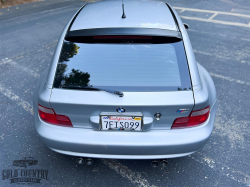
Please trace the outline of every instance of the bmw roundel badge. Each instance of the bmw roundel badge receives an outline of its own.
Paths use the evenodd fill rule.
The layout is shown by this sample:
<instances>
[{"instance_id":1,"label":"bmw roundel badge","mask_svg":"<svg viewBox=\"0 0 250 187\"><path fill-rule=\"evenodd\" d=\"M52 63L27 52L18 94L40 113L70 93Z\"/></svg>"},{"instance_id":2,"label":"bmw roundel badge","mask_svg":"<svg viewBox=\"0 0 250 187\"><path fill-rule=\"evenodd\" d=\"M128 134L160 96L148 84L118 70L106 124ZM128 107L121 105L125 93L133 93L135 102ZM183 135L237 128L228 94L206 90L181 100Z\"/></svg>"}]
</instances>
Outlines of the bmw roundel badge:
<instances>
[{"instance_id":1,"label":"bmw roundel badge","mask_svg":"<svg viewBox=\"0 0 250 187\"><path fill-rule=\"evenodd\" d=\"M121 108L116 109L116 111L120 113L124 113L125 111L125 109L120 107Z\"/></svg>"}]
</instances>

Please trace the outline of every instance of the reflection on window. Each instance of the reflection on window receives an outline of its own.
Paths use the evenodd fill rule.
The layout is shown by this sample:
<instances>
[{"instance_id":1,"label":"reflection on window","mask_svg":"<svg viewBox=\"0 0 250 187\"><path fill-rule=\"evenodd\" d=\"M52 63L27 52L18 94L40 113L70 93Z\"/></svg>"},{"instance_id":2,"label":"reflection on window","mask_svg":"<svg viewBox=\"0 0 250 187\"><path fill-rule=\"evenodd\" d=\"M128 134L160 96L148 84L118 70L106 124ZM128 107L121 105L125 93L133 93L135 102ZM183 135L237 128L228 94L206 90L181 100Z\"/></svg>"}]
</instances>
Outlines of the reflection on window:
<instances>
[{"instance_id":1,"label":"reflection on window","mask_svg":"<svg viewBox=\"0 0 250 187\"><path fill-rule=\"evenodd\" d=\"M68 86L68 85L91 86L98 87L104 89L116 89L122 91L159 91L178 90L179 87L190 88L190 80L185 53L182 42L155 44L100 44L76 43L64 41L59 60L53 86L56 88L62 88L63 85Z\"/></svg>"},{"instance_id":2,"label":"reflection on window","mask_svg":"<svg viewBox=\"0 0 250 187\"><path fill-rule=\"evenodd\" d=\"M56 74L54 83L54 87L61 87L64 85L72 85L89 86L90 77L89 73L85 73L79 70L76 70L73 68L70 73L66 74L64 73L67 72L67 62L71 60L68 59L72 58L77 54L80 47L75 44L71 42L64 42L59 61Z\"/></svg>"},{"instance_id":3,"label":"reflection on window","mask_svg":"<svg viewBox=\"0 0 250 187\"><path fill-rule=\"evenodd\" d=\"M89 73L85 73L79 70L72 69L70 73L64 76L63 79L64 82L60 84L67 85L74 85L85 86L89 86L90 77Z\"/></svg>"},{"instance_id":4,"label":"reflection on window","mask_svg":"<svg viewBox=\"0 0 250 187\"><path fill-rule=\"evenodd\" d=\"M69 61L69 58L71 58L78 53L78 51L80 47L75 44L71 42L64 42L61 53L59 60L59 62L62 62Z\"/></svg>"}]
</instances>

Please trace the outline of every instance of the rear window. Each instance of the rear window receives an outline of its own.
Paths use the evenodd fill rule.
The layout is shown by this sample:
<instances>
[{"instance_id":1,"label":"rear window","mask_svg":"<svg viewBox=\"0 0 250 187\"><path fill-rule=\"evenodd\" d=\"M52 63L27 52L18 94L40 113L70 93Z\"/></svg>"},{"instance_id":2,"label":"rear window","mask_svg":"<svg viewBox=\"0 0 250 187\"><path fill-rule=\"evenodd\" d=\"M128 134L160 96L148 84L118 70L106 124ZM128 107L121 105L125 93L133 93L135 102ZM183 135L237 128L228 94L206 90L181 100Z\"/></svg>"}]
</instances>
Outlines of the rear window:
<instances>
[{"instance_id":1,"label":"rear window","mask_svg":"<svg viewBox=\"0 0 250 187\"><path fill-rule=\"evenodd\" d=\"M130 44L86 43L77 43L66 41L64 41L60 56L54 81L54 88L66 89L61 86L72 85L91 86L104 89L109 89L123 91L166 91L187 90L191 89L190 77L186 59L186 57L182 41L172 43L150 44Z\"/></svg>"}]
</instances>

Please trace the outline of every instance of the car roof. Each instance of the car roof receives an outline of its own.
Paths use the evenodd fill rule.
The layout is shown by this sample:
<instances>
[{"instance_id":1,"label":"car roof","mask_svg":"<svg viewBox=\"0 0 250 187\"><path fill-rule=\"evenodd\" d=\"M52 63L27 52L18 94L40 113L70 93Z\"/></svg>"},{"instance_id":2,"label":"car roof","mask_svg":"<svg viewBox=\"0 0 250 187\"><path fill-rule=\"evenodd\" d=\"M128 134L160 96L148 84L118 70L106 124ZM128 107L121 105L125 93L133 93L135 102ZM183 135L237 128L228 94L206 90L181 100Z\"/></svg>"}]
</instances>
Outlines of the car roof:
<instances>
[{"instance_id":1,"label":"car roof","mask_svg":"<svg viewBox=\"0 0 250 187\"><path fill-rule=\"evenodd\" d=\"M164 29L168 30L177 31L176 23L168 7L165 3L161 2L151 1L132 1L124 0L124 7L126 18L122 19L122 0L118 0L116 1L105 1L87 4L78 15L71 26L70 31L80 30L84 29L105 28L151 28Z\"/></svg>"}]
</instances>

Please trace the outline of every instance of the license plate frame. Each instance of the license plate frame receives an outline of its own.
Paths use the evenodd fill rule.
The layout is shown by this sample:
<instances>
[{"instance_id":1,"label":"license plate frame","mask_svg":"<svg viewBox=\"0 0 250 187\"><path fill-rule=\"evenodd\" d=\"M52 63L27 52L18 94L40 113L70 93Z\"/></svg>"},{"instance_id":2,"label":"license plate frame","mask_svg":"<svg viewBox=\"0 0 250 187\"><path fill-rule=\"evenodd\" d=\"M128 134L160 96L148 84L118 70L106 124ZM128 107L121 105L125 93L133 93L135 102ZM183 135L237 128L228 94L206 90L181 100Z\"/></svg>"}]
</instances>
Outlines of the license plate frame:
<instances>
[{"instance_id":1,"label":"license plate frame","mask_svg":"<svg viewBox=\"0 0 250 187\"><path fill-rule=\"evenodd\" d=\"M120 114L114 113L107 113L105 112L100 114L100 120L99 124L101 132L102 131L127 131L138 132L143 131L143 115L140 113L139 112L135 113ZM103 117L111 117L115 119L109 121L117 121L117 119L122 118L132 118L137 119L135 118L140 118L139 122L140 121L139 129L135 128L137 129L126 128L127 124L126 124L125 128L119 128L120 126L117 128L116 127L112 128L103 128L103 121ZM122 122L125 120L121 120L121 119L117 122ZM132 121L128 120L128 121L133 122L137 121L137 120ZM114 125L116 126L115 123ZM130 123L129 126L130 128ZM107 120L106 118L105 120Z\"/></svg>"}]
</instances>

